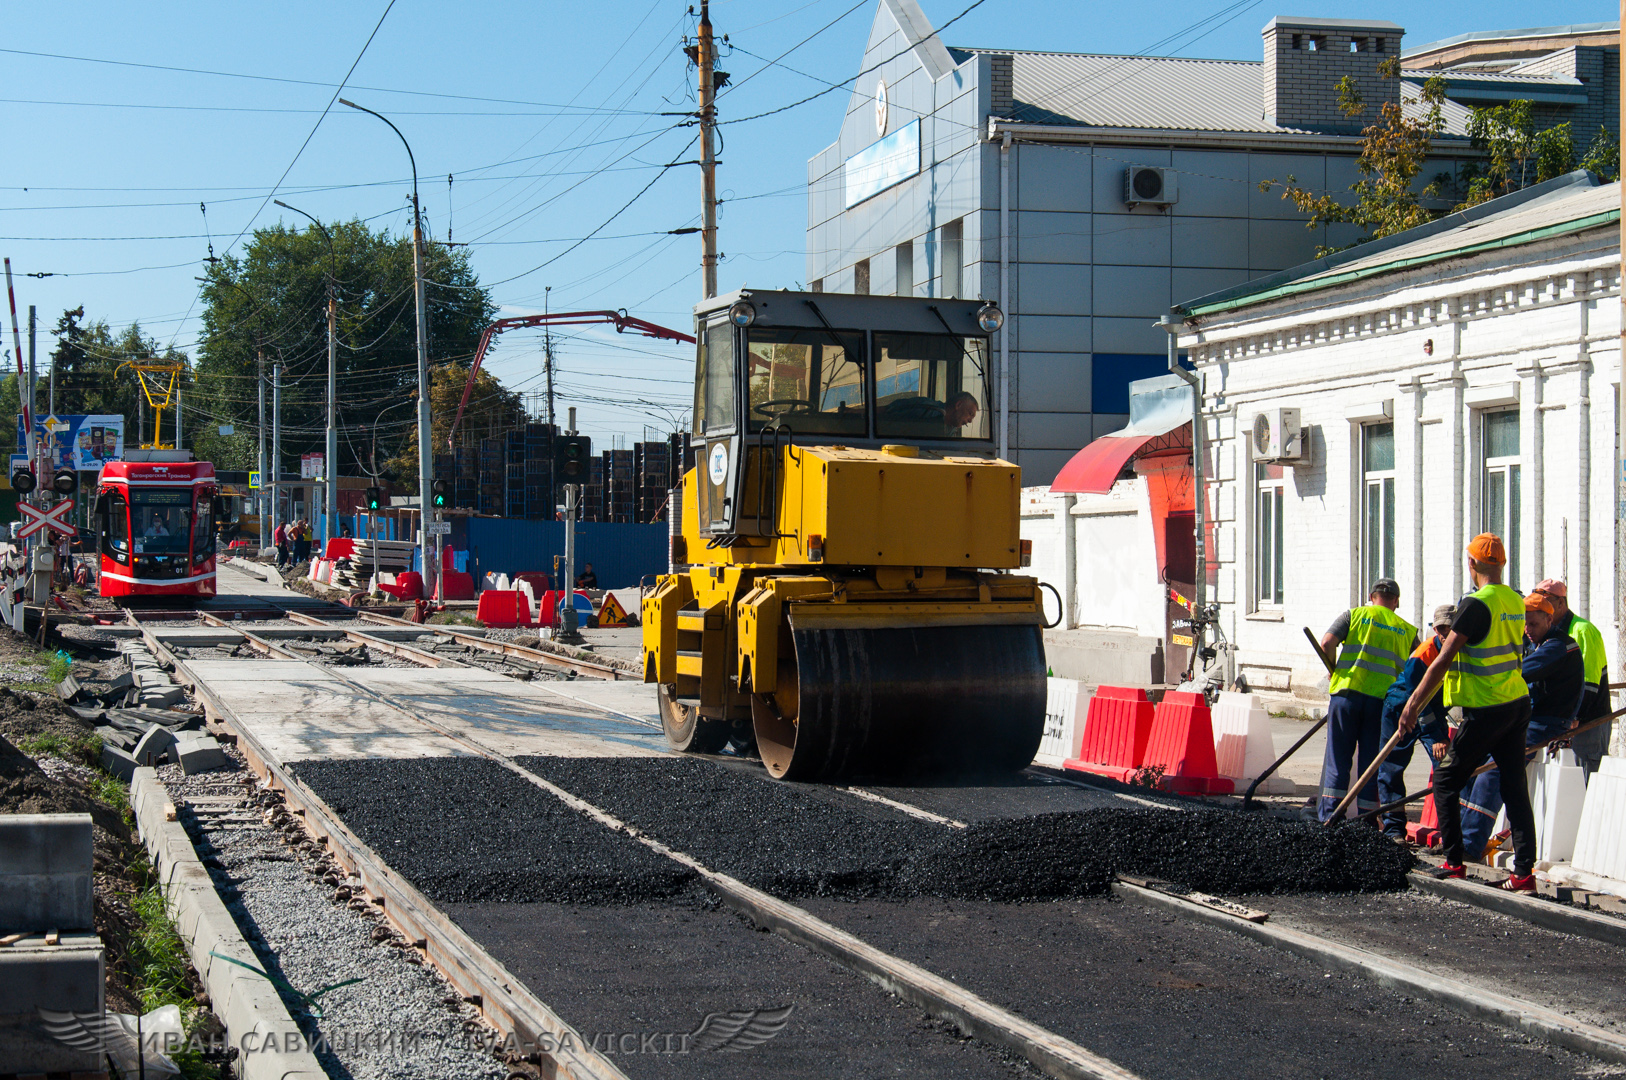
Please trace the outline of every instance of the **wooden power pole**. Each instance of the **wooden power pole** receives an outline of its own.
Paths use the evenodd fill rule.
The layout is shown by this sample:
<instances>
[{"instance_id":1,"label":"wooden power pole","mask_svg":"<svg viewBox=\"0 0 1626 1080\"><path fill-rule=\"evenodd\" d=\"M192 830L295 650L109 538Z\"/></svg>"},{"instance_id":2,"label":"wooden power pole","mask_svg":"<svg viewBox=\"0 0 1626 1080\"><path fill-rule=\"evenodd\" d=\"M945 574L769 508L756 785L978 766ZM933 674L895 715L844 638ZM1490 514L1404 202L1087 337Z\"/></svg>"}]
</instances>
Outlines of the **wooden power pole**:
<instances>
[{"instance_id":1,"label":"wooden power pole","mask_svg":"<svg viewBox=\"0 0 1626 1080\"><path fill-rule=\"evenodd\" d=\"M703 298L709 299L717 294L717 246L715 160L714 151L715 106L715 56L712 24L709 19L709 0L702 0L697 45L699 120L701 147L701 163L703 190L703 223L702 227L704 291Z\"/></svg>"}]
</instances>

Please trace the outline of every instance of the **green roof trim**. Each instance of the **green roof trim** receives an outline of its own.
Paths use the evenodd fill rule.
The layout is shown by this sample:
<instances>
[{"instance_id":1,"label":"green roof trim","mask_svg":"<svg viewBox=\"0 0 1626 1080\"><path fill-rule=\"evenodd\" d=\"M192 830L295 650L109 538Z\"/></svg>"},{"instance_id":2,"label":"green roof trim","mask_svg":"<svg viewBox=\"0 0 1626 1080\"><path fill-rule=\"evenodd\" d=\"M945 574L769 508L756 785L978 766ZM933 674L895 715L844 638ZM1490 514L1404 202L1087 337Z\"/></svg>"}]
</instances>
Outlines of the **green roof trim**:
<instances>
[{"instance_id":1,"label":"green roof trim","mask_svg":"<svg viewBox=\"0 0 1626 1080\"><path fill-rule=\"evenodd\" d=\"M1411 257L1405 257L1339 273L1327 274L1288 283L1254 293L1219 299L1207 304L1200 303L1179 309L1187 318L1195 318L1255 305L1273 300L1317 291L1334 286L1413 267L1493 250L1515 247L1542 240L1605 226L1620 220L1622 211L1616 208L1571 221L1529 230L1497 239Z\"/></svg>"}]
</instances>

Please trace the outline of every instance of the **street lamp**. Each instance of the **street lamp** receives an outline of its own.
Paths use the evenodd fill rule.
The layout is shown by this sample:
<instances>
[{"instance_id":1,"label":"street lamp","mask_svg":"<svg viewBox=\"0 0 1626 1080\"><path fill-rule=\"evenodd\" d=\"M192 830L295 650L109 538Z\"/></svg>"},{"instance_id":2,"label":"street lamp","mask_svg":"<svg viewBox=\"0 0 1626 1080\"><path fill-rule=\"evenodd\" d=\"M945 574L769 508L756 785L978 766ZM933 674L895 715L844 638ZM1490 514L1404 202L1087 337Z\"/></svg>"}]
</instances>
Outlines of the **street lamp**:
<instances>
[{"instance_id":1,"label":"street lamp","mask_svg":"<svg viewBox=\"0 0 1626 1080\"><path fill-rule=\"evenodd\" d=\"M418 407L419 428L418 432L420 487L420 548L425 595L433 596L439 576L438 558L431 558L431 551L438 555L439 542L431 539L431 521L438 525L438 514L431 514L430 499L432 476L428 357L427 352L427 316L424 277L424 253L415 158L407 141L398 128L381 114L342 98L340 104L374 116L386 123L402 142L408 153L413 176L413 248L419 396Z\"/></svg>"},{"instance_id":2,"label":"street lamp","mask_svg":"<svg viewBox=\"0 0 1626 1080\"><path fill-rule=\"evenodd\" d=\"M311 215L280 200L274 200L277 205L307 217L321 232L330 247L330 271L328 277L327 327L328 331L327 420L324 467L327 511L324 521L323 549L324 553L337 532L335 522L338 510L336 400L336 251L332 236L322 223Z\"/></svg>"}]
</instances>

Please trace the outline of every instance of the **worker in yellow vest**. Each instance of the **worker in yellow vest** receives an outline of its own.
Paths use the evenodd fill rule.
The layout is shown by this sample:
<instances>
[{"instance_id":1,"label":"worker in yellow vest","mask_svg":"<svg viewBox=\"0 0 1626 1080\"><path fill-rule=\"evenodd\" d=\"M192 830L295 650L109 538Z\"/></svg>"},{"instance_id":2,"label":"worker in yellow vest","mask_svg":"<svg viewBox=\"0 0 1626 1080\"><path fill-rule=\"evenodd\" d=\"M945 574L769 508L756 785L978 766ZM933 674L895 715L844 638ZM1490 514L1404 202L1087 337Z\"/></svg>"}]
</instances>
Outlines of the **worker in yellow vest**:
<instances>
[{"instance_id":1,"label":"worker in yellow vest","mask_svg":"<svg viewBox=\"0 0 1626 1080\"><path fill-rule=\"evenodd\" d=\"M1345 612L1323 636L1321 644L1324 652L1342 644L1329 685L1328 723L1318 814L1320 821L1327 821L1347 793L1356 759L1363 774L1379 750L1384 698L1416 644L1417 629L1396 614L1401 590L1394 580L1383 577L1372 586L1368 604ZM1378 784L1375 775L1357 795L1357 814L1378 809Z\"/></svg>"},{"instance_id":2,"label":"worker in yellow vest","mask_svg":"<svg viewBox=\"0 0 1626 1080\"><path fill-rule=\"evenodd\" d=\"M1476 536L1467 547L1468 567L1475 591L1462 598L1442 649L1403 708L1398 725L1403 733L1415 730L1421 710L1443 683L1446 708L1461 707L1463 720L1435 774L1434 791L1445 864L1432 872L1438 878L1465 878L1460 798L1477 768L1490 756L1499 767L1502 798L1514 841L1514 871L1501 888L1521 892L1535 892L1533 869L1536 852L1535 825L1525 774L1525 744L1531 709L1528 687L1520 669L1525 628L1525 597L1501 582L1506 561L1505 548L1498 536L1487 533Z\"/></svg>"},{"instance_id":3,"label":"worker in yellow vest","mask_svg":"<svg viewBox=\"0 0 1626 1080\"><path fill-rule=\"evenodd\" d=\"M1579 646L1584 667L1585 687L1576 720L1581 724L1606 716L1612 711L1607 675L1607 659L1603 637L1598 628L1568 608L1566 583L1557 579L1547 579L1538 584L1535 591L1546 596L1554 609L1556 628L1570 636ZM1597 770L1608 749L1613 724L1604 724L1574 737L1571 744L1574 753L1589 779Z\"/></svg>"}]
</instances>

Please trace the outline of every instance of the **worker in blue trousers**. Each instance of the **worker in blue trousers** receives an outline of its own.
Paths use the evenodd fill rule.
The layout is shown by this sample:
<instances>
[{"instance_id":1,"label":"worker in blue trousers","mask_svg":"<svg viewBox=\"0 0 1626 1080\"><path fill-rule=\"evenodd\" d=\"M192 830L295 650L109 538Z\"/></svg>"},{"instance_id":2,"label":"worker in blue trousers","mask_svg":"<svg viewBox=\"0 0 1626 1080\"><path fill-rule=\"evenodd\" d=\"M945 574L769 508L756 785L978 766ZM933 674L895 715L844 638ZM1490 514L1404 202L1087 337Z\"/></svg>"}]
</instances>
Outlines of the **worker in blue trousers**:
<instances>
[{"instance_id":1,"label":"worker in blue trousers","mask_svg":"<svg viewBox=\"0 0 1626 1080\"><path fill-rule=\"evenodd\" d=\"M1348 792L1355 760L1363 773L1379 751L1384 697L1417 642L1417 629L1396 614L1401 595L1397 582L1383 577L1372 586L1368 604L1346 611L1322 637L1322 648L1329 653L1335 645L1342 644L1330 681L1327 732L1318 815L1320 821L1327 821ZM1356 797L1357 814L1378 809L1378 783L1374 777Z\"/></svg>"},{"instance_id":2,"label":"worker in blue trousers","mask_svg":"<svg viewBox=\"0 0 1626 1080\"><path fill-rule=\"evenodd\" d=\"M1382 805L1390 805L1407 797L1404 774L1412 759L1414 747L1420 739L1429 756L1436 760L1443 754L1450 737L1442 691L1424 707L1419 727L1394 748L1379 769L1378 778L1379 799ZM1412 652L1400 675L1391 685L1384 698L1379 744L1385 746L1397 729L1400 712L1440 650L1456 613L1455 606L1447 604L1436 608L1431 619L1432 635ZM1402 807L1384 814L1381 822L1385 836L1400 842L1406 842L1407 815Z\"/></svg>"},{"instance_id":3,"label":"worker in blue trousers","mask_svg":"<svg viewBox=\"0 0 1626 1080\"><path fill-rule=\"evenodd\" d=\"M1531 714L1526 734L1526 747L1564 734L1574 726L1586 687L1585 668L1581 646L1558 625L1550 598L1538 590L1525 598L1526 635L1521 670L1530 692ZM1463 849L1466 860L1483 858L1503 803L1498 769L1494 768L1476 777L1463 798Z\"/></svg>"}]
</instances>

